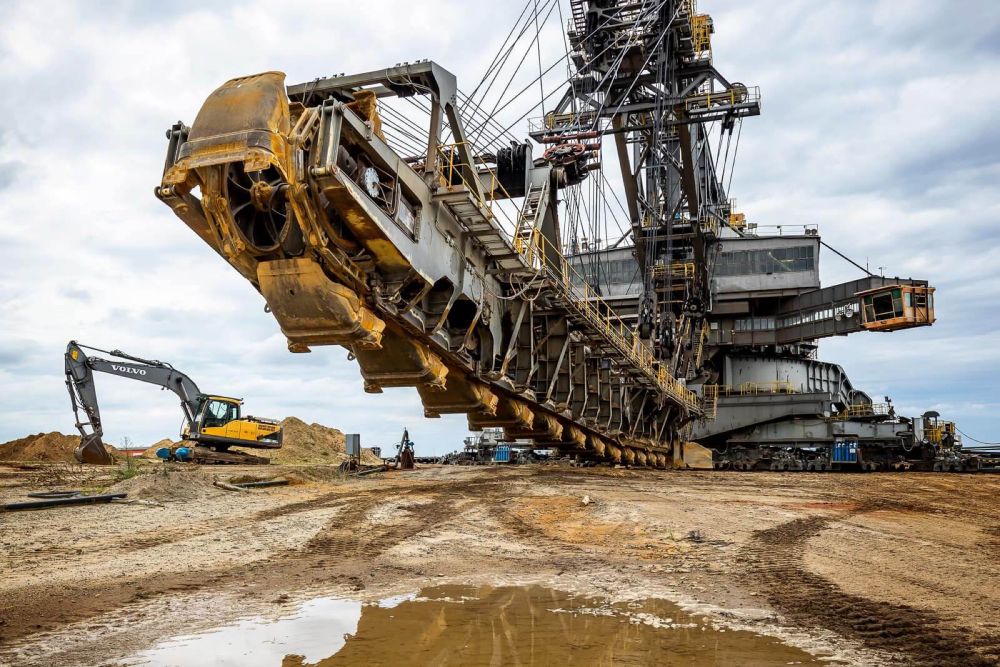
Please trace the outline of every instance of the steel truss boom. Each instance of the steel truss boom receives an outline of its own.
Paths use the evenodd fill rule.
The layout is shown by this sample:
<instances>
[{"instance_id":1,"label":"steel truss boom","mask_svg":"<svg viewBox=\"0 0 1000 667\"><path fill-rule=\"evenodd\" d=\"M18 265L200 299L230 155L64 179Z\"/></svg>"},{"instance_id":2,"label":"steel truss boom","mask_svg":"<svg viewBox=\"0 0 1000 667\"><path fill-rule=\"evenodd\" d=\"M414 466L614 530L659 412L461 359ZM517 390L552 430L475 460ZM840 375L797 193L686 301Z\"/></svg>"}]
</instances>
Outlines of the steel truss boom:
<instances>
[{"instance_id":1,"label":"steel truss boom","mask_svg":"<svg viewBox=\"0 0 1000 667\"><path fill-rule=\"evenodd\" d=\"M472 428L503 427L508 438L531 438L540 446L561 448L592 458L664 467L677 448L679 428L704 413L699 399L684 384L696 365L691 341L700 335L711 261L707 248L719 225L728 222L728 204L708 146L708 123L721 119L725 128L760 109L747 88L724 81L698 49L691 2L573 2L574 21L585 24L569 35L576 72L561 103L532 135L547 149L538 158L527 143L487 153L476 149L462 120L481 112L464 113L454 76L429 60L353 75L329 77L285 87L282 73L270 72L227 81L208 98L191 127L178 122L168 133L168 156L157 196L262 294L294 353L319 345L343 345L358 362L368 392L404 386L417 388L427 416L465 413ZM563 255L558 194L578 185L598 169L601 138L614 134L648 313L636 328L626 324ZM397 98L428 111L423 135L411 120L384 127L379 108ZM691 253L698 272L677 291L674 278L656 268L681 253ZM401 140L421 155L401 155L393 145ZM501 223L512 206L516 209L507 231Z\"/></svg>"}]
</instances>

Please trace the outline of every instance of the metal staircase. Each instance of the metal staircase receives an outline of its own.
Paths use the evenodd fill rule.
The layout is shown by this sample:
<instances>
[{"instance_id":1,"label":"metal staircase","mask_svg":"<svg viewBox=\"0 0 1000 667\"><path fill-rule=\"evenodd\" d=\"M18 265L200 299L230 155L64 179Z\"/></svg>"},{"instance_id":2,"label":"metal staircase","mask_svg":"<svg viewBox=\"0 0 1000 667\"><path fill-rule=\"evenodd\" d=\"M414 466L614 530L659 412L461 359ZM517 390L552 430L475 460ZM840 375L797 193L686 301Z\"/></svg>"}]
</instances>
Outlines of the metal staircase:
<instances>
[{"instance_id":1,"label":"metal staircase","mask_svg":"<svg viewBox=\"0 0 1000 667\"><path fill-rule=\"evenodd\" d=\"M549 183L546 179L542 185L530 185L526 193L522 207L519 213L514 238L515 248L520 249L530 242L534 231L539 228L544 214L544 203L549 195Z\"/></svg>"}]
</instances>

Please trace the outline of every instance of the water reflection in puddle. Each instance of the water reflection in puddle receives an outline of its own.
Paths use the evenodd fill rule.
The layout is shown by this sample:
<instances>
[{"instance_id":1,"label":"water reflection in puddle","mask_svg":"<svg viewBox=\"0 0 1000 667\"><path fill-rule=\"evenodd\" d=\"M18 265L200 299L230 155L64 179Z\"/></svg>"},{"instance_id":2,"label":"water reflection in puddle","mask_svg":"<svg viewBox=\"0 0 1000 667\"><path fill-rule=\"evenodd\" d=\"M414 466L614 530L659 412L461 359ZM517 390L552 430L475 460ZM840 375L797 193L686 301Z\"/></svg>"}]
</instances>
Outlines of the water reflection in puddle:
<instances>
[{"instance_id":1,"label":"water reflection in puddle","mask_svg":"<svg viewBox=\"0 0 1000 667\"><path fill-rule=\"evenodd\" d=\"M762 665L823 664L805 652L752 632L716 630L703 619L685 614L676 605L660 600L610 604L606 601L535 586L494 588L488 587L440 586L422 590L419 594L388 599L374 605L339 599L316 599L300 605L293 616L276 620L250 619L203 633L172 638L126 661L128 665L171 666L227 665L280 667L358 665L652 665Z\"/></svg>"}]
</instances>

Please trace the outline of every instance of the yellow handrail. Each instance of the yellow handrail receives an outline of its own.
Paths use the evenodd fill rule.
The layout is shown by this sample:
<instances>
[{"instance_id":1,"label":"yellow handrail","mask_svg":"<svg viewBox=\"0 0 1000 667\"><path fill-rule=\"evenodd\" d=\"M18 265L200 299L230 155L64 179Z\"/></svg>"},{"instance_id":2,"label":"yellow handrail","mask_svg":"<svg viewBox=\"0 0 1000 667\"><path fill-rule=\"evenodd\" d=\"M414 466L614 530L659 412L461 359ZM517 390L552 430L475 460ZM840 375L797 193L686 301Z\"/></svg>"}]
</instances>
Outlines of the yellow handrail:
<instances>
[{"instance_id":1,"label":"yellow handrail","mask_svg":"<svg viewBox=\"0 0 1000 667\"><path fill-rule=\"evenodd\" d=\"M614 344L634 365L657 383L661 389L692 410L701 412L698 396L689 390L656 361L649 346L642 342L633 330L625 325L603 298L592 290L588 281L575 271L566 258L548 240L538 229L534 229L530 236L514 238L514 247L529 266L548 273L556 282L574 308L610 342Z\"/></svg>"},{"instance_id":2,"label":"yellow handrail","mask_svg":"<svg viewBox=\"0 0 1000 667\"><path fill-rule=\"evenodd\" d=\"M553 246L538 229L532 229L530 235L516 235L512 240L513 248L524 260L528 267L548 273L560 287L570 304L635 366L655 382L662 390L693 411L700 412L701 406L698 396L689 390L656 361L650 348L631 329L627 327L602 297L594 292L587 281L575 271L559 249ZM451 188L455 174L472 196L476 189L470 188L460 168L462 163L455 163L456 149L461 143L439 146L446 188ZM489 170L491 178L490 193L498 188L509 197L493 170ZM475 197L477 202L492 218L494 198L487 202Z\"/></svg>"},{"instance_id":3,"label":"yellow handrail","mask_svg":"<svg viewBox=\"0 0 1000 667\"><path fill-rule=\"evenodd\" d=\"M704 391L711 391L718 396L742 396L766 394L789 394L798 393L795 387L790 381L775 381L764 383L746 382L736 386L728 385L704 385Z\"/></svg>"}]
</instances>

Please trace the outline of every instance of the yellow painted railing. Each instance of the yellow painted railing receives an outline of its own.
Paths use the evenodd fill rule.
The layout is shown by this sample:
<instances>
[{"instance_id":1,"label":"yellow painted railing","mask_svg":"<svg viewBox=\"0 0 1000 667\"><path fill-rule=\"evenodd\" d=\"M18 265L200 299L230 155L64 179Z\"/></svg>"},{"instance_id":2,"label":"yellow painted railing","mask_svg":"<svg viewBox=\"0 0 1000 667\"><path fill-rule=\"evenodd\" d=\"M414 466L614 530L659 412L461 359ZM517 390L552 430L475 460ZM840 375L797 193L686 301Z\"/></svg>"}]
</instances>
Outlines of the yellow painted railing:
<instances>
[{"instance_id":1,"label":"yellow painted railing","mask_svg":"<svg viewBox=\"0 0 1000 667\"><path fill-rule=\"evenodd\" d=\"M718 411L719 385L704 385L702 389L702 401L705 419L716 419Z\"/></svg>"},{"instance_id":2,"label":"yellow painted railing","mask_svg":"<svg viewBox=\"0 0 1000 667\"><path fill-rule=\"evenodd\" d=\"M690 111L709 110L716 107L735 106L739 104L758 102L760 98L760 92L758 86L748 87L738 83L732 85L729 89L713 92L705 92L695 93L685 98L685 110Z\"/></svg>"},{"instance_id":3,"label":"yellow painted railing","mask_svg":"<svg viewBox=\"0 0 1000 667\"><path fill-rule=\"evenodd\" d=\"M506 200L511 198L509 194L499 180L495 171L491 169L486 170L489 175L488 185L485 189L483 199L477 195L478 189L469 184L462 169L465 165L460 159L459 146L464 145L465 141L451 144L443 144L438 146L438 162L439 176L443 182L442 186L449 190L459 186L455 185L456 178L475 201L483 210L488 220L494 218L494 203L497 198L494 193L501 192ZM506 219L513 224L508 215L502 208L497 207ZM484 185L479 173L480 186ZM470 165L473 171L477 171L474 165Z\"/></svg>"},{"instance_id":4,"label":"yellow painted railing","mask_svg":"<svg viewBox=\"0 0 1000 667\"><path fill-rule=\"evenodd\" d=\"M701 366L704 351L704 347L708 337L710 329L707 319L703 324L699 337L694 358L694 362L695 370Z\"/></svg>"},{"instance_id":5,"label":"yellow painted railing","mask_svg":"<svg viewBox=\"0 0 1000 667\"><path fill-rule=\"evenodd\" d=\"M712 50L710 37L711 31L711 19L709 15L705 14L695 14L691 16L691 29L693 50L699 54Z\"/></svg>"},{"instance_id":6,"label":"yellow painted railing","mask_svg":"<svg viewBox=\"0 0 1000 667\"><path fill-rule=\"evenodd\" d=\"M695 275L695 263L679 260L674 261L669 264L657 264L652 267L652 278L657 279L664 278L668 276L677 278L692 279Z\"/></svg>"},{"instance_id":7,"label":"yellow painted railing","mask_svg":"<svg viewBox=\"0 0 1000 667\"><path fill-rule=\"evenodd\" d=\"M885 403L873 404L863 403L859 404L848 405L846 408L836 415L836 419L847 419L853 417L867 417L883 415L889 415L890 405Z\"/></svg>"},{"instance_id":8,"label":"yellow painted railing","mask_svg":"<svg viewBox=\"0 0 1000 667\"><path fill-rule=\"evenodd\" d=\"M514 239L514 248L524 259L529 266L544 272L552 279L575 310L581 316L636 367L651 379L666 393L691 410L701 412L698 396L689 390L656 361L649 346L641 340L631 328L627 327L600 295L593 290L588 282L574 270L567 259L536 228L531 235Z\"/></svg>"},{"instance_id":9,"label":"yellow painted railing","mask_svg":"<svg viewBox=\"0 0 1000 667\"><path fill-rule=\"evenodd\" d=\"M703 392L711 392L717 396L742 396L768 394L789 394L798 393L795 387L791 382L785 381L773 381L775 382L761 383L747 382L736 385L704 385Z\"/></svg>"}]
</instances>

